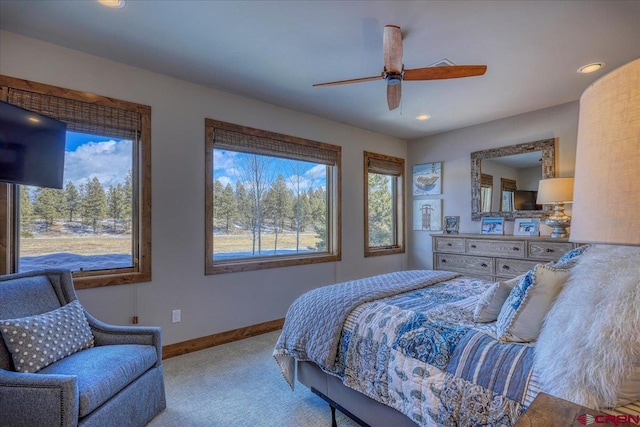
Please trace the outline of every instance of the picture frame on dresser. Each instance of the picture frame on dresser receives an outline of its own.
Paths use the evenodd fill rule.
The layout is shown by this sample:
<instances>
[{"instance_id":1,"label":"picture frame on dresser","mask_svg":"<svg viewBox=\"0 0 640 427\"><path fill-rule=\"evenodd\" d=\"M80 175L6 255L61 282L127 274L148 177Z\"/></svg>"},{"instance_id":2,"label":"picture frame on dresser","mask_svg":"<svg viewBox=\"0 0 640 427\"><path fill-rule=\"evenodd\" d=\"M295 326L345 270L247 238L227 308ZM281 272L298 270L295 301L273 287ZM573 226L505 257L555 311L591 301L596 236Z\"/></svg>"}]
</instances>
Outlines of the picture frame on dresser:
<instances>
[{"instance_id":1,"label":"picture frame on dresser","mask_svg":"<svg viewBox=\"0 0 640 427\"><path fill-rule=\"evenodd\" d=\"M539 228L540 220L537 218L516 218L515 221L513 234L516 236L539 236Z\"/></svg>"},{"instance_id":2,"label":"picture frame on dresser","mask_svg":"<svg viewBox=\"0 0 640 427\"><path fill-rule=\"evenodd\" d=\"M486 217L481 219L481 234L491 234L504 235L504 217Z\"/></svg>"},{"instance_id":3,"label":"picture frame on dresser","mask_svg":"<svg viewBox=\"0 0 640 427\"><path fill-rule=\"evenodd\" d=\"M458 234L459 230L460 216L446 216L444 217L443 226L443 230L445 234Z\"/></svg>"}]
</instances>

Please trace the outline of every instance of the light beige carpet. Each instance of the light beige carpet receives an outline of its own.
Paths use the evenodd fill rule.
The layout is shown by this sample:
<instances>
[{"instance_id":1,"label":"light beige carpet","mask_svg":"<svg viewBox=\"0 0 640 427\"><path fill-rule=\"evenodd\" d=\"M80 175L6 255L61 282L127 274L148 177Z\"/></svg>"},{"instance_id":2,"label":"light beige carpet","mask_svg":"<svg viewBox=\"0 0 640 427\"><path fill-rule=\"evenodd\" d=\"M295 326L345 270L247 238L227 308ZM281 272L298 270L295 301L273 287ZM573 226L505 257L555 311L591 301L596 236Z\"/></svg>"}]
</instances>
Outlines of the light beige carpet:
<instances>
[{"instance_id":1,"label":"light beige carpet","mask_svg":"<svg viewBox=\"0 0 640 427\"><path fill-rule=\"evenodd\" d=\"M290 389L272 356L272 352L279 335L278 331L251 338L172 358L163 361L167 402L167 408L150 423L151 427L219 426L224 427L277 427L310 426L331 427L331 413L328 404L298 382L294 392ZM356 423L337 411L338 427L357 427Z\"/></svg>"}]
</instances>

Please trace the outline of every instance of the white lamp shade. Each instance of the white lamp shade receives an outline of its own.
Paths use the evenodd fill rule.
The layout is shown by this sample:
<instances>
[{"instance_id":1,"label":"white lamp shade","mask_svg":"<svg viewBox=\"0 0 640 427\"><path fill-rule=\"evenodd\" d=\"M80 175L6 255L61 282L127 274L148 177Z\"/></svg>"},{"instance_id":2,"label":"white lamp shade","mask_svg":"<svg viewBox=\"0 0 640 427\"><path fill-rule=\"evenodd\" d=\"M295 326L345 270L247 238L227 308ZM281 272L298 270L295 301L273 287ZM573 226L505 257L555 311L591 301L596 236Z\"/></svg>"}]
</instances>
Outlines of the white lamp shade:
<instances>
[{"instance_id":1,"label":"white lamp shade","mask_svg":"<svg viewBox=\"0 0 640 427\"><path fill-rule=\"evenodd\" d=\"M537 198L537 204L546 204L569 203L573 200L574 182L574 178L554 178L541 180L539 183Z\"/></svg>"},{"instance_id":2,"label":"white lamp shade","mask_svg":"<svg viewBox=\"0 0 640 427\"><path fill-rule=\"evenodd\" d=\"M630 245L640 245L640 59L636 59L604 76L589 86L581 96L575 172L575 186L572 210L571 240L576 242Z\"/></svg>"}]
</instances>

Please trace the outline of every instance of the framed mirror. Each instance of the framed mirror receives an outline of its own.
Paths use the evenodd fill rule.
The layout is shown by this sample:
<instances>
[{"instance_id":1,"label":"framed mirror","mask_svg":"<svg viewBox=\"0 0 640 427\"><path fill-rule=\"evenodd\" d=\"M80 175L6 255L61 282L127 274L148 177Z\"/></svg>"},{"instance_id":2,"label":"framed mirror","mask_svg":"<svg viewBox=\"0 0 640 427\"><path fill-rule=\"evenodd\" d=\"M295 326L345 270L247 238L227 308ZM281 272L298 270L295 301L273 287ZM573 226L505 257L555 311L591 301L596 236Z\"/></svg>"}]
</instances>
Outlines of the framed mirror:
<instances>
[{"instance_id":1,"label":"framed mirror","mask_svg":"<svg viewBox=\"0 0 640 427\"><path fill-rule=\"evenodd\" d=\"M472 220L477 221L484 217L502 217L506 220L515 220L515 218L539 218L546 217L551 209L549 205L541 206L535 204L539 179L555 178L555 138L492 149L478 151L471 153L471 185Z\"/></svg>"}]
</instances>

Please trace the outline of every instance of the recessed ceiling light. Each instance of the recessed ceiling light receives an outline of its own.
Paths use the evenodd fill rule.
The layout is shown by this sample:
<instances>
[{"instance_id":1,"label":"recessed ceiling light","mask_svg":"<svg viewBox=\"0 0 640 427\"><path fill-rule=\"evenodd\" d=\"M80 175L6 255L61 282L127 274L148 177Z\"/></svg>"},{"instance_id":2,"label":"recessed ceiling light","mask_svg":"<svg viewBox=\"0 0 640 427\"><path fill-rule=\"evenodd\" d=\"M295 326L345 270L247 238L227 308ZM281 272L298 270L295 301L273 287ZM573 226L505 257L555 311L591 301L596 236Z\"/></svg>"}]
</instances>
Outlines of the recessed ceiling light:
<instances>
[{"instance_id":1,"label":"recessed ceiling light","mask_svg":"<svg viewBox=\"0 0 640 427\"><path fill-rule=\"evenodd\" d=\"M422 121L427 120L432 116L425 114L421 115L420 115L416 117L417 120L421 120Z\"/></svg>"},{"instance_id":2,"label":"recessed ceiling light","mask_svg":"<svg viewBox=\"0 0 640 427\"><path fill-rule=\"evenodd\" d=\"M595 62L583 66L578 69L577 72L582 74L591 73L596 71L602 68L606 63L604 62Z\"/></svg>"},{"instance_id":3,"label":"recessed ceiling light","mask_svg":"<svg viewBox=\"0 0 640 427\"><path fill-rule=\"evenodd\" d=\"M125 5L125 0L97 0L99 3L107 7L114 8L123 8Z\"/></svg>"}]
</instances>

